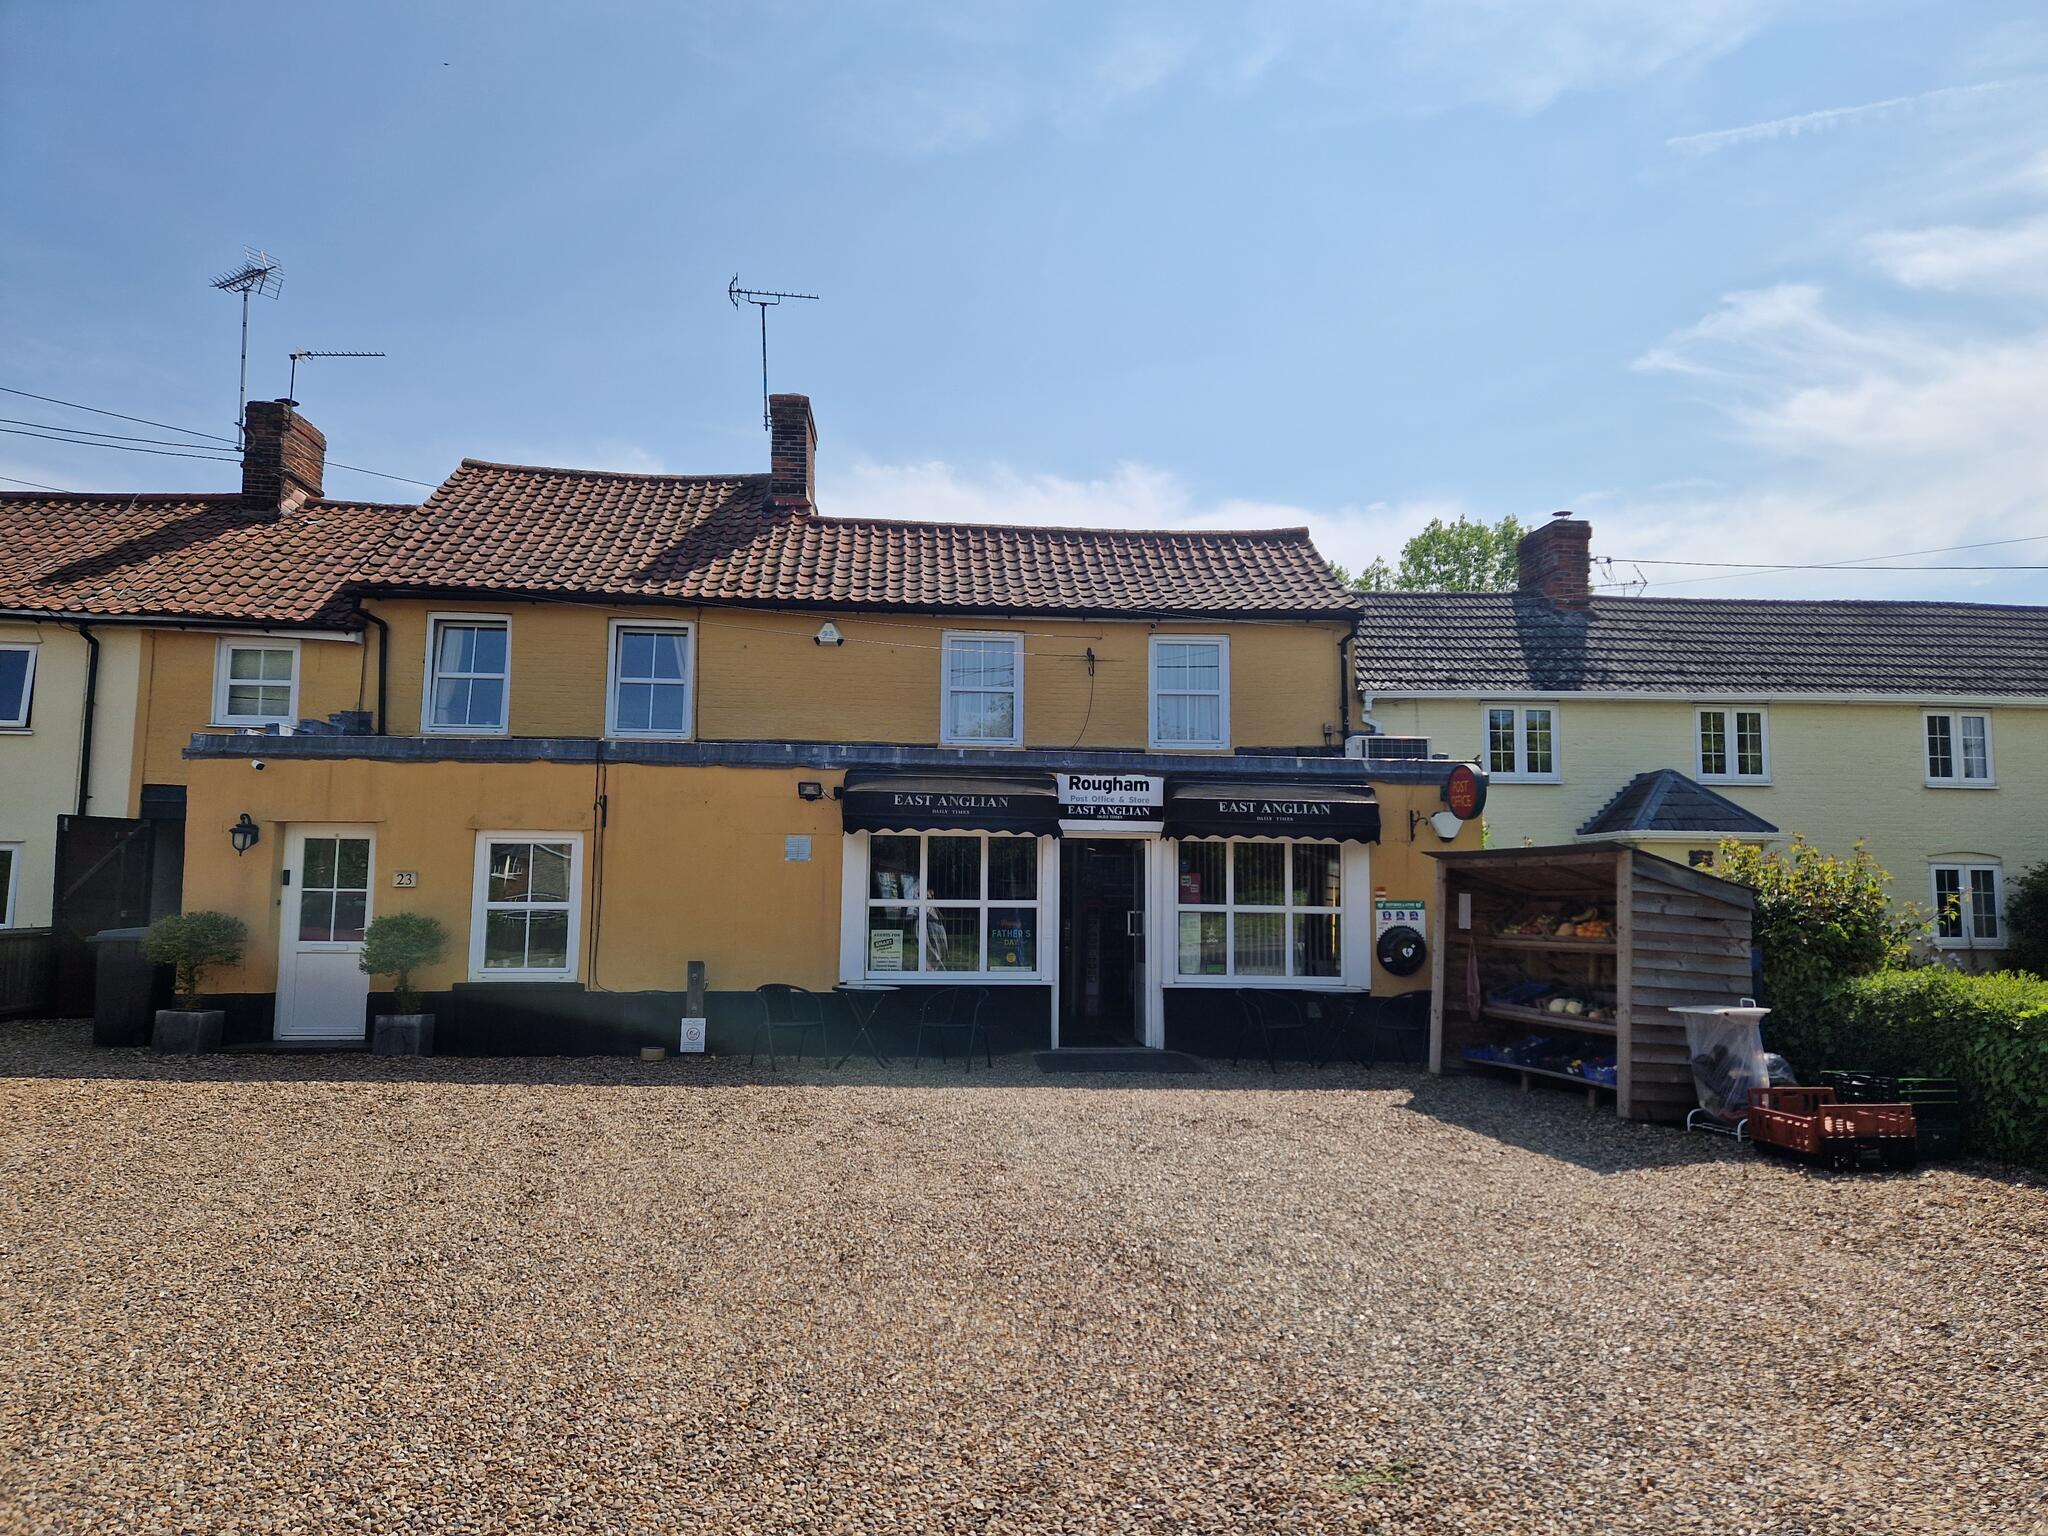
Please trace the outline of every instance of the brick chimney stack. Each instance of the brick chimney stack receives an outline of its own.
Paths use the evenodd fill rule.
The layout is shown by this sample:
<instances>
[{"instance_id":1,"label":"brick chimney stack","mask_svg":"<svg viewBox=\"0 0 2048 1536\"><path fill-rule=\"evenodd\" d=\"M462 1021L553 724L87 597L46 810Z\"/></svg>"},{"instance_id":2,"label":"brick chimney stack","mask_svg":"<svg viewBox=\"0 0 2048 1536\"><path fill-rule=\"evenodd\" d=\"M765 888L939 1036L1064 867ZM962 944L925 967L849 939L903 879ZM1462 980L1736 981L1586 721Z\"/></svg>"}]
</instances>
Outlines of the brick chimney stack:
<instances>
[{"instance_id":1,"label":"brick chimney stack","mask_svg":"<svg viewBox=\"0 0 2048 1536\"><path fill-rule=\"evenodd\" d=\"M776 504L815 507L815 468L816 430L809 398L801 394L774 394L769 397L771 447L771 493Z\"/></svg>"},{"instance_id":2,"label":"brick chimney stack","mask_svg":"<svg viewBox=\"0 0 2048 1536\"><path fill-rule=\"evenodd\" d=\"M297 508L304 500L322 497L326 442L323 433L297 413L293 400L250 400L246 406L241 502L244 513L253 516L273 516Z\"/></svg>"},{"instance_id":3,"label":"brick chimney stack","mask_svg":"<svg viewBox=\"0 0 2048 1536\"><path fill-rule=\"evenodd\" d=\"M1590 604L1590 524L1572 519L1569 512L1559 512L1519 540L1518 549L1518 590L1544 594L1559 611L1585 611Z\"/></svg>"}]
</instances>

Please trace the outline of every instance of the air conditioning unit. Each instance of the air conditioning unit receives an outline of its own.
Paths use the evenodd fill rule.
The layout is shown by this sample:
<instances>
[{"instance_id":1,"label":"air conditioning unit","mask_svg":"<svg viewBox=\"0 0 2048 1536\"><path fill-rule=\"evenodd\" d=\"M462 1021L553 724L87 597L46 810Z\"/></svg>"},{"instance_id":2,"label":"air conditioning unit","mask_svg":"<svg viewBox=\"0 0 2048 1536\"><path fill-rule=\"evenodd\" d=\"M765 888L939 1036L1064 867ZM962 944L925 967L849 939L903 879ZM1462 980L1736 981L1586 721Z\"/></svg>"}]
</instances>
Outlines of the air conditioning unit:
<instances>
[{"instance_id":1,"label":"air conditioning unit","mask_svg":"<svg viewBox=\"0 0 2048 1536\"><path fill-rule=\"evenodd\" d=\"M1363 759L1369 756L1368 744L1371 740L1371 735L1363 733L1356 733L1346 737L1344 747L1346 758Z\"/></svg>"}]
</instances>

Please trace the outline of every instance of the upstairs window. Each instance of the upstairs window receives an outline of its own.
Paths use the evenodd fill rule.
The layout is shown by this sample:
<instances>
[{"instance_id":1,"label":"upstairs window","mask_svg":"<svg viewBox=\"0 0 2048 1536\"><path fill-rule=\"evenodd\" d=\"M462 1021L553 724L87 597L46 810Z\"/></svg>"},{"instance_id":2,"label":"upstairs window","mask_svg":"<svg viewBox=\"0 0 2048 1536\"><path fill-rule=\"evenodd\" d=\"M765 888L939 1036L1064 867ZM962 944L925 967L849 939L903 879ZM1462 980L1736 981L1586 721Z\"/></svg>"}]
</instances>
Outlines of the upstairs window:
<instances>
[{"instance_id":1,"label":"upstairs window","mask_svg":"<svg viewBox=\"0 0 2048 1536\"><path fill-rule=\"evenodd\" d=\"M430 623L425 729L430 731L480 734L505 733L508 723L509 621L504 618L434 617Z\"/></svg>"},{"instance_id":2,"label":"upstairs window","mask_svg":"<svg viewBox=\"0 0 2048 1536\"><path fill-rule=\"evenodd\" d=\"M1556 716L1553 707L1542 705L1502 705L1488 705L1485 712L1486 760L1490 776L1503 781L1554 782L1559 779Z\"/></svg>"},{"instance_id":3,"label":"upstairs window","mask_svg":"<svg viewBox=\"0 0 2048 1536\"><path fill-rule=\"evenodd\" d=\"M1229 648L1225 637L1154 636L1150 645L1150 726L1147 740L1153 749L1220 750L1229 747Z\"/></svg>"},{"instance_id":4,"label":"upstairs window","mask_svg":"<svg viewBox=\"0 0 2048 1536\"><path fill-rule=\"evenodd\" d=\"M32 690L38 647L34 645L0 644L0 729L27 729L30 721Z\"/></svg>"},{"instance_id":5,"label":"upstairs window","mask_svg":"<svg viewBox=\"0 0 2048 1536\"><path fill-rule=\"evenodd\" d=\"M1945 863L1932 865L1936 945L1945 948L2003 948L2005 941L2002 925L2002 868L1996 864Z\"/></svg>"},{"instance_id":6,"label":"upstairs window","mask_svg":"<svg viewBox=\"0 0 2048 1536\"><path fill-rule=\"evenodd\" d=\"M1994 786L1989 714L1960 712L1927 712L1924 717L1927 784L1937 787L1990 787Z\"/></svg>"},{"instance_id":7,"label":"upstairs window","mask_svg":"<svg viewBox=\"0 0 2048 1536\"><path fill-rule=\"evenodd\" d=\"M692 729L693 628L687 623L613 621L606 734L615 736L688 738Z\"/></svg>"},{"instance_id":8,"label":"upstairs window","mask_svg":"<svg viewBox=\"0 0 2048 1536\"><path fill-rule=\"evenodd\" d=\"M246 640L223 637L217 648L213 721L235 727L290 726L297 718L300 647L296 641Z\"/></svg>"},{"instance_id":9,"label":"upstairs window","mask_svg":"<svg viewBox=\"0 0 2048 1536\"><path fill-rule=\"evenodd\" d=\"M1697 711L1698 772L1702 781L1759 782L1769 780L1766 715L1762 709L1710 707Z\"/></svg>"},{"instance_id":10,"label":"upstairs window","mask_svg":"<svg viewBox=\"0 0 2048 1536\"><path fill-rule=\"evenodd\" d=\"M947 745L1016 746L1023 744L1023 637L1017 634L948 631L944 637L941 742Z\"/></svg>"}]
</instances>

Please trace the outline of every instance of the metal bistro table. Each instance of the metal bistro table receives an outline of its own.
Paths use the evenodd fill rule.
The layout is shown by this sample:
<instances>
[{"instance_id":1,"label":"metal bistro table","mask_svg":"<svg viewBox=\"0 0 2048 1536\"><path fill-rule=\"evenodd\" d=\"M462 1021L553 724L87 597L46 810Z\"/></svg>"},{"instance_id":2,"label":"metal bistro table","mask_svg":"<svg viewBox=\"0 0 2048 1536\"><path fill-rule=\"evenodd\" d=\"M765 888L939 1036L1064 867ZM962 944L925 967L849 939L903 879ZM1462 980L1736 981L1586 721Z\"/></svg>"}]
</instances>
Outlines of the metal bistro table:
<instances>
[{"instance_id":1,"label":"metal bistro table","mask_svg":"<svg viewBox=\"0 0 2048 1536\"><path fill-rule=\"evenodd\" d=\"M836 984L832 990L844 997L856 1028L848 1049L835 1066L840 1068L864 1044L878 1066L888 1066L891 1062L881 1051L872 1031L872 1025L885 996L900 990L897 986L883 983L858 982Z\"/></svg>"}]
</instances>

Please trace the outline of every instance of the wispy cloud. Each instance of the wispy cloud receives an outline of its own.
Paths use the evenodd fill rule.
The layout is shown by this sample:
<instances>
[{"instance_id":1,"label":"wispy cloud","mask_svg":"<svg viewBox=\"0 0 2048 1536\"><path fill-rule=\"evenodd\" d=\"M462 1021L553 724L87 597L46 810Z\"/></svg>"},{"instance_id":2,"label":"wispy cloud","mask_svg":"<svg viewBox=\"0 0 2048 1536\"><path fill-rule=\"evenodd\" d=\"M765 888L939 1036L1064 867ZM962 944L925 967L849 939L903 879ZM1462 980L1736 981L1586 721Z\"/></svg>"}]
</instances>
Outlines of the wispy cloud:
<instances>
[{"instance_id":1,"label":"wispy cloud","mask_svg":"<svg viewBox=\"0 0 2048 1536\"><path fill-rule=\"evenodd\" d=\"M2048 292L2048 214L2002 228L1949 225L1917 230L1883 232L1867 238L1865 249L1886 274L1907 287L1948 291L1979 289Z\"/></svg>"},{"instance_id":2,"label":"wispy cloud","mask_svg":"<svg viewBox=\"0 0 2048 1536\"><path fill-rule=\"evenodd\" d=\"M1026 472L1007 465L958 466L939 460L894 465L863 459L838 472L821 471L820 503L827 515L1043 526L1166 529L1231 529L1306 526L1324 555L1356 569L1380 555L1391 556L1432 517L1456 518L1465 510L1456 501L1420 501L1317 508L1239 498L1199 497L1182 478L1157 466L1125 461L1092 478Z\"/></svg>"},{"instance_id":3,"label":"wispy cloud","mask_svg":"<svg viewBox=\"0 0 2048 1536\"><path fill-rule=\"evenodd\" d=\"M1706 155L1743 145L1826 132L1856 122L1906 114L1929 107L1961 102L2041 82L2046 76L2029 76L1942 88L1860 104L1814 111L1731 128L1667 138L1667 147L1687 155Z\"/></svg>"}]
</instances>

